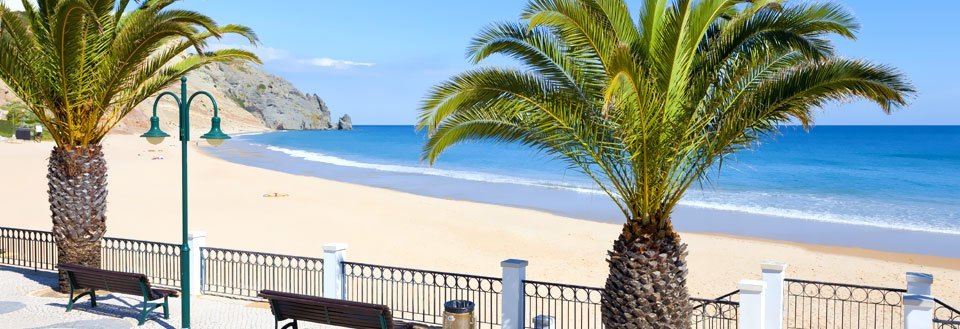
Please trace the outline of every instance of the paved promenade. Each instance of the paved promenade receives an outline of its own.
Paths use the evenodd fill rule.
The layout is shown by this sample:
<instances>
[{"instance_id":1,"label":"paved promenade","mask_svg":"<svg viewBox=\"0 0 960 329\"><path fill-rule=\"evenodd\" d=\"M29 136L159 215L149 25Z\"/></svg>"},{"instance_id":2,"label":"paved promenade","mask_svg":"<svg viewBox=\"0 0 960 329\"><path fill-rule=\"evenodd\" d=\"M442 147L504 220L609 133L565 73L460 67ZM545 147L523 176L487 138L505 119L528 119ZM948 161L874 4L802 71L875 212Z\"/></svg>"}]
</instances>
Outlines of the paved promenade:
<instances>
[{"instance_id":1,"label":"paved promenade","mask_svg":"<svg viewBox=\"0 0 960 329\"><path fill-rule=\"evenodd\" d=\"M88 298L80 299L72 312L64 312L68 297L53 291L51 287L56 286L57 278L55 273L0 266L0 328L6 329L25 328L45 329L76 328L118 329L123 328L180 328L180 300L176 298L170 300L170 319L165 320L159 311L149 318L145 325L138 327L136 319L138 312L133 306L139 305L142 299L127 295L114 295L98 296L98 306L91 309ZM269 308L265 308L266 304L206 296L195 296L193 300L192 327L197 329L216 328L274 328L274 322ZM334 328L329 326L301 323L300 328Z\"/></svg>"}]
</instances>

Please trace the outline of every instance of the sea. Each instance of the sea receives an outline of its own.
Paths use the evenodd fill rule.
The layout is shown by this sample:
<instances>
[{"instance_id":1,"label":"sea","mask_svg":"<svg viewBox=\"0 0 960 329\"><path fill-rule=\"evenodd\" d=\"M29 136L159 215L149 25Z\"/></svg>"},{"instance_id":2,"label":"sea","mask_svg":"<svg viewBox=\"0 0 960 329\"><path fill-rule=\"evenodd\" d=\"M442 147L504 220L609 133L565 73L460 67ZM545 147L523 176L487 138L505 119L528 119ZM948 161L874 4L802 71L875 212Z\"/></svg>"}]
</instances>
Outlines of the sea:
<instances>
[{"instance_id":1,"label":"sea","mask_svg":"<svg viewBox=\"0 0 960 329\"><path fill-rule=\"evenodd\" d=\"M796 225L803 223L838 224L845 228L899 232L919 232L960 238L960 126L815 126L808 130L798 126L784 126L776 133L765 137L749 149L733 154L712 170L708 178L691 188L681 202L681 207L698 214L721 212L732 218L740 214ZM608 222L622 222L624 217L588 177L565 162L523 145L483 142L466 143L452 147L431 166L420 158L427 135L411 126L356 126L350 131L286 131L239 136L225 147L208 149L211 154L236 162L282 171L392 189L424 195L531 208L584 219ZM722 234L723 221L700 223L717 226Z\"/></svg>"}]
</instances>

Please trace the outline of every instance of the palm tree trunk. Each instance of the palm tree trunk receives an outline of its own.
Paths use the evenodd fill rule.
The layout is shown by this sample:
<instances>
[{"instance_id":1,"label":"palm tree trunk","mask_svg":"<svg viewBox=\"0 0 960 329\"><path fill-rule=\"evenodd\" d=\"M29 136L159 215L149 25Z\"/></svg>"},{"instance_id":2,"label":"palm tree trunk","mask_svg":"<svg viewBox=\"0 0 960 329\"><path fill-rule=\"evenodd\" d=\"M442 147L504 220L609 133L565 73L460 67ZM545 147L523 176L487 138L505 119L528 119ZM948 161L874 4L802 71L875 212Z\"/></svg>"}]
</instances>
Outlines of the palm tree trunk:
<instances>
[{"instance_id":1,"label":"palm tree trunk","mask_svg":"<svg viewBox=\"0 0 960 329\"><path fill-rule=\"evenodd\" d=\"M48 171L48 194L53 224L53 233L58 249L58 262L99 268L101 264L101 256L100 241L106 230L105 222L106 200L107 192L106 185L106 164L100 144L82 146L54 147L49 160ZM59 283L62 292L69 289L65 273L61 271Z\"/></svg>"},{"instance_id":2,"label":"palm tree trunk","mask_svg":"<svg viewBox=\"0 0 960 329\"><path fill-rule=\"evenodd\" d=\"M602 317L605 328L646 329L662 329L690 328L691 310L686 282L686 247L669 224L664 228L653 225L643 225L640 220L631 220L625 225L622 233L609 253L608 263L610 272L606 282L602 303Z\"/></svg>"}]
</instances>

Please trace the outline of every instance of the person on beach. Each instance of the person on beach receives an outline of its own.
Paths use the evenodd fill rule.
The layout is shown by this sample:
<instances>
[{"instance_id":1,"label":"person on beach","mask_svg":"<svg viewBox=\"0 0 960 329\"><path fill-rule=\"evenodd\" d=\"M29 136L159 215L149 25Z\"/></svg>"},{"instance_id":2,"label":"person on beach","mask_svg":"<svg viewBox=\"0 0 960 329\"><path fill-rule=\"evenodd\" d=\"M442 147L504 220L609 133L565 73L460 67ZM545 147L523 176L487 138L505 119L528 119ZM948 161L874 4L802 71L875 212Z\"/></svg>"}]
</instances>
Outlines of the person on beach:
<instances>
[{"instance_id":1,"label":"person on beach","mask_svg":"<svg viewBox=\"0 0 960 329\"><path fill-rule=\"evenodd\" d=\"M35 126L35 132L34 139L36 142L40 142L42 140L43 130L43 126L38 124L38 125Z\"/></svg>"}]
</instances>

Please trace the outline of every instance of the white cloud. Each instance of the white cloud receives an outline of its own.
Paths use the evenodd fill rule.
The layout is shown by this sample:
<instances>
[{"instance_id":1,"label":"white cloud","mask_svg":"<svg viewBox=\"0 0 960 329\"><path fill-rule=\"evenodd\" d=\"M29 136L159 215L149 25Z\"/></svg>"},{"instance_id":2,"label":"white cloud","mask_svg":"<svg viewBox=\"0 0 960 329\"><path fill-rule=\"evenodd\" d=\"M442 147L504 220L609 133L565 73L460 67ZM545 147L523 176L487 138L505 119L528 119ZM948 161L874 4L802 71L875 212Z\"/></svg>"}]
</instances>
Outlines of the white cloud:
<instances>
[{"instance_id":1,"label":"white cloud","mask_svg":"<svg viewBox=\"0 0 960 329\"><path fill-rule=\"evenodd\" d=\"M23 11L24 9L22 2L23 1L17 0L0 0L0 3L4 4L7 8L12 10L15 11Z\"/></svg>"},{"instance_id":2,"label":"white cloud","mask_svg":"<svg viewBox=\"0 0 960 329\"><path fill-rule=\"evenodd\" d=\"M329 58L314 58L306 60L301 60L300 63L321 67L333 68L338 69L347 69L355 67L371 67L375 65L374 63L361 62L357 62L348 60L341 60Z\"/></svg>"}]
</instances>

